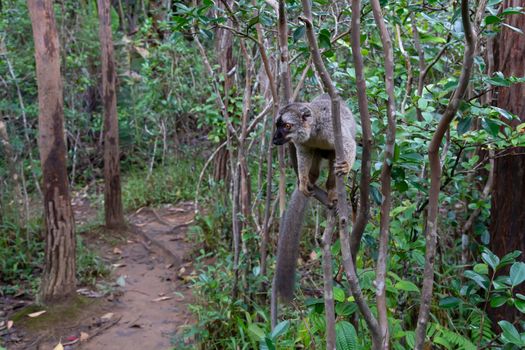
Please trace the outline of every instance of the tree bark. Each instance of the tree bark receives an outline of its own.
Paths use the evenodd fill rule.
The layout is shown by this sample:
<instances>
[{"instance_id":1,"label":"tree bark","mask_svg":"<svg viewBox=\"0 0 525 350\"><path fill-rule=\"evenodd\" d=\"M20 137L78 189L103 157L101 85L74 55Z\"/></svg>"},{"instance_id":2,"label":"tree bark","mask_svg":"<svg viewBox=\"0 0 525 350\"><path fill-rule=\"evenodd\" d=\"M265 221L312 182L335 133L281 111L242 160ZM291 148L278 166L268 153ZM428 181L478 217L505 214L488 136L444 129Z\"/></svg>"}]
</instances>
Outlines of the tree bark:
<instances>
[{"instance_id":1,"label":"tree bark","mask_svg":"<svg viewBox=\"0 0 525 350\"><path fill-rule=\"evenodd\" d=\"M425 263L420 305L416 329L415 350L424 350L426 337L426 328L428 323L431 303L433 294L434 274L434 266L436 250L439 198L441 174L442 171L439 154L439 150L444 136L457 112L460 103L464 95L468 85L472 70L477 39L476 35L472 28L469 16L468 0L461 0L461 10L462 22L465 34L465 47L463 60L463 64L457 87L452 96L446 108L429 145L430 181L430 186L428 204L428 215L427 215L425 236L426 242Z\"/></svg>"},{"instance_id":2,"label":"tree bark","mask_svg":"<svg viewBox=\"0 0 525 350\"><path fill-rule=\"evenodd\" d=\"M382 202L380 212L380 225L379 246L376 271L376 300L378 312L378 319L381 336L381 349L389 349L389 336L388 317L386 293L386 280L390 218L391 202L391 174L394 155L394 151L396 130L396 120L395 116L396 112L394 86L394 59L391 38L383 16L379 0L370 0L374 18L377 26L379 30L384 52L385 84L388 97L387 108L387 128L386 141L380 179L381 183Z\"/></svg>"},{"instance_id":3,"label":"tree bark","mask_svg":"<svg viewBox=\"0 0 525 350\"><path fill-rule=\"evenodd\" d=\"M366 91L366 81L364 75L364 65L360 42L360 24L361 4L361 0L352 0L351 36L352 54L355 69L359 111L360 115L362 132L362 143L360 193L359 206L357 218L353 227L350 239L350 244L351 254L355 265L356 260L363 234L370 215L370 204L369 197L371 177L370 171L371 167L371 151L373 142L371 124Z\"/></svg>"},{"instance_id":4,"label":"tree bark","mask_svg":"<svg viewBox=\"0 0 525 350\"><path fill-rule=\"evenodd\" d=\"M523 208L525 204L525 154L525 148L514 147L509 149L495 151L498 156L495 160L494 171L494 180L492 196L490 229L491 235L490 248L497 256L502 256L514 250L525 252L525 234L523 230L525 223L525 212ZM501 71L506 77L513 76L522 77L525 69L525 62L523 58L525 54L525 36L507 27L501 26L501 31L494 42L495 71ZM515 84L509 87L499 87L496 93L496 105L518 116L521 122L525 122L525 84ZM495 322L504 319L512 322L519 317L516 308L504 306L489 311L491 317ZM510 25L525 30L525 17L521 15L509 15L504 21ZM523 6L523 1L507 0L502 3L502 9L517 6ZM514 292L525 293L525 287L516 288ZM522 253L521 259L525 259Z\"/></svg>"},{"instance_id":5,"label":"tree bark","mask_svg":"<svg viewBox=\"0 0 525 350\"><path fill-rule=\"evenodd\" d=\"M104 111L104 165L105 199L105 218L106 228L115 229L125 226L121 194L120 171L119 133L117 112L116 89L116 70L114 58L111 25L110 8L110 4L109 0L98 0L99 23L99 32L101 47L103 101Z\"/></svg>"},{"instance_id":6,"label":"tree bark","mask_svg":"<svg viewBox=\"0 0 525 350\"><path fill-rule=\"evenodd\" d=\"M60 71L60 60L59 45L52 0L27 0L32 23L35 51L39 107L39 147L43 178L44 213L46 234L45 239L45 262L40 293L43 302L50 302L62 299L75 292L76 279L75 274L76 264L75 251L76 247L73 212L71 207L66 164L66 149L64 131L63 92Z\"/></svg>"}]
</instances>

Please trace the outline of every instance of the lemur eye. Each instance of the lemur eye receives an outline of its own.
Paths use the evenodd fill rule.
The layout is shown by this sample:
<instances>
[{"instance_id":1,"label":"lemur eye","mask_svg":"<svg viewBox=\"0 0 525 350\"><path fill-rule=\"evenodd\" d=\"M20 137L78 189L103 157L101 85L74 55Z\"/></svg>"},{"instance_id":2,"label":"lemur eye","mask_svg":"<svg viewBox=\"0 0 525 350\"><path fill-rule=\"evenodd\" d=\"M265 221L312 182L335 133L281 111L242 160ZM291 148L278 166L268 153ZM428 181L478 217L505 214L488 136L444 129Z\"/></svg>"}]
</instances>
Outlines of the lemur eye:
<instances>
[{"instance_id":1,"label":"lemur eye","mask_svg":"<svg viewBox=\"0 0 525 350\"><path fill-rule=\"evenodd\" d=\"M284 126L284 128L289 130L290 128L291 130L292 125L288 123L287 122Z\"/></svg>"}]
</instances>

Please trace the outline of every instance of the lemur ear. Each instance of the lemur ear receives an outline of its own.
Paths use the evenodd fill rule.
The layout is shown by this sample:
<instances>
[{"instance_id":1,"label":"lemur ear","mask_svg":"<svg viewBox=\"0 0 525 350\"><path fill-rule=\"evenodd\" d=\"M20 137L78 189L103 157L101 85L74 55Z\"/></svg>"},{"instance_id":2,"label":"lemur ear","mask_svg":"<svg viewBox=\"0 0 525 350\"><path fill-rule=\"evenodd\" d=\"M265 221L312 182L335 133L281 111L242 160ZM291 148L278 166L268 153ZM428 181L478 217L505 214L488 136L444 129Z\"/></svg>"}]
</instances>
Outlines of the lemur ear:
<instances>
[{"instance_id":1,"label":"lemur ear","mask_svg":"<svg viewBox=\"0 0 525 350\"><path fill-rule=\"evenodd\" d=\"M304 121L308 120L306 119L312 116L312 112L311 112L310 108L306 107L307 106L302 106L299 110L303 121Z\"/></svg>"}]
</instances>

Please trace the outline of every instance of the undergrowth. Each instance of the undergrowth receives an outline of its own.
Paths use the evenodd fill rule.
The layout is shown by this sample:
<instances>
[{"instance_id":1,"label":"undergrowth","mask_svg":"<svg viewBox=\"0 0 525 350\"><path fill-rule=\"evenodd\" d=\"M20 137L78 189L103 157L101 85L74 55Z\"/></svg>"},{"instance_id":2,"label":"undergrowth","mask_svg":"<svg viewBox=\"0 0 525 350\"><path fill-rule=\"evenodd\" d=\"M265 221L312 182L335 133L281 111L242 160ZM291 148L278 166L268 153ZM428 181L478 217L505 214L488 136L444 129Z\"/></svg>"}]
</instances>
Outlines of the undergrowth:
<instances>
[{"instance_id":1,"label":"undergrowth","mask_svg":"<svg viewBox=\"0 0 525 350\"><path fill-rule=\"evenodd\" d=\"M127 211L146 206L151 206L168 203L174 203L185 200L191 200L194 198L196 185L198 180L198 175L203 163L202 159L192 154L186 154L171 160L167 164L154 167L150 174L149 169L132 170L124 176L122 191L122 195L124 207Z\"/></svg>"}]
</instances>

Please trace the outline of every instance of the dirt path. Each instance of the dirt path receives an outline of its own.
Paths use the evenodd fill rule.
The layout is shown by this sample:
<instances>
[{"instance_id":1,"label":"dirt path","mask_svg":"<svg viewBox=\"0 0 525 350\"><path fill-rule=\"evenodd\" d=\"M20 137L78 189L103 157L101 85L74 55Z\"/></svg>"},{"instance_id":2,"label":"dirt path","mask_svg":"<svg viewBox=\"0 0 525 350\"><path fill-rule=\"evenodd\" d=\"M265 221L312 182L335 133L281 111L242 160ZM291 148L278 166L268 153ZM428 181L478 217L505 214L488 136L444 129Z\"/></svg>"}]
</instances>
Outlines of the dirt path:
<instances>
[{"instance_id":1,"label":"dirt path","mask_svg":"<svg viewBox=\"0 0 525 350\"><path fill-rule=\"evenodd\" d=\"M131 227L129 232L122 232L114 236L103 233L89 235L85 238L89 246L98 251L102 258L114 267L109 282L117 282L104 297L92 298L81 298L81 311L68 319L62 316L66 311L50 311L37 317L42 324L38 330L31 330L21 322L15 323L15 328L19 325L18 333L13 333L20 341L8 343L7 349L32 349L51 350L61 341L65 349L100 350L128 350L141 349L162 350L173 349L173 340L182 329L193 321L187 306L191 301L191 292L183 280L193 269L188 257L192 247L187 238L187 226L193 221L193 207L191 203L182 203L176 206L168 206L154 210L145 208L134 213L128 217ZM82 221L90 219L84 215L77 215ZM85 203L74 208L85 213L82 207Z\"/></svg>"},{"instance_id":2,"label":"dirt path","mask_svg":"<svg viewBox=\"0 0 525 350\"><path fill-rule=\"evenodd\" d=\"M122 317L117 324L81 347L82 350L140 349L163 350L172 348L171 342L177 331L183 326L191 323L191 316L187 309L187 304L191 299L191 293L178 277L181 269L191 268L187 263L185 268L184 256L188 253L189 245L185 240L186 226L193 218L190 204L181 206L164 208L154 212L149 209L143 210L129 218L146 236L146 242L129 241L119 248L122 252L121 257L116 264L124 264L114 274L125 279L124 293L115 304L114 318ZM109 253L115 253L115 249Z\"/></svg>"}]
</instances>

